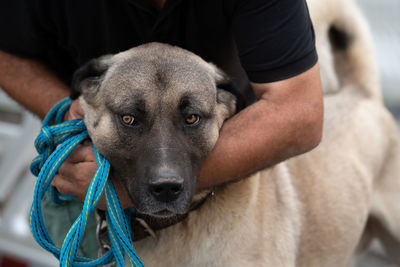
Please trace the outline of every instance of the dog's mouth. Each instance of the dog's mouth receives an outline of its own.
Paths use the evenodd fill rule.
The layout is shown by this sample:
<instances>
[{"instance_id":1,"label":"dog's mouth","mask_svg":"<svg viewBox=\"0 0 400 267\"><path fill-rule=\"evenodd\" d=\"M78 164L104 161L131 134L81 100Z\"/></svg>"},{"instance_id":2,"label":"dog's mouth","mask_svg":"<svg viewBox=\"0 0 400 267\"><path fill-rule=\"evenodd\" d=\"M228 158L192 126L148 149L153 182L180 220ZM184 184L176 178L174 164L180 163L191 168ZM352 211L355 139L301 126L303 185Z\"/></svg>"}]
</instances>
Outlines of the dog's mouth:
<instances>
[{"instance_id":1,"label":"dog's mouth","mask_svg":"<svg viewBox=\"0 0 400 267\"><path fill-rule=\"evenodd\" d=\"M135 211L140 214L155 218L164 218L162 219L172 218L177 216L181 216L187 213L188 211L186 210L177 212L175 209L165 208L149 209L143 209L135 207Z\"/></svg>"},{"instance_id":2,"label":"dog's mouth","mask_svg":"<svg viewBox=\"0 0 400 267\"><path fill-rule=\"evenodd\" d=\"M166 209L150 214L151 216L161 218L168 218L173 217L177 215L178 215L178 214L167 209Z\"/></svg>"},{"instance_id":3,"label":"dog's mouth","mask_svg":"<svg viewBox=\"0 0 400 267\"><path fill-rule=\"evenodd\" d=\"M177 201L167 203L156 201L151 197L147 196L138 198L133 196L129 191L128 194L134 207L135 212L148 216L159 218L170 218L176 216L180 216L187 213L189 209L191 202L186 200L181 199L175 200Z\"/></svg>"}]
</instances>

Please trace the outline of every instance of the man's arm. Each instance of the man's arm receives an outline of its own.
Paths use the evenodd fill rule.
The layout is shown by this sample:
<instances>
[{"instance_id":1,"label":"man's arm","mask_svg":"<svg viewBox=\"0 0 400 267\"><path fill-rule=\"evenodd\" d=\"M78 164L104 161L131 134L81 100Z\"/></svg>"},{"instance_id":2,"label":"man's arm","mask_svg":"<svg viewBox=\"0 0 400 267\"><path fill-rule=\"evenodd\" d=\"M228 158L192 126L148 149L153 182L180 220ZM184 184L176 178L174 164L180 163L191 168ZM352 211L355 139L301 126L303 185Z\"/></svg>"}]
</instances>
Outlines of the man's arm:
<instances>
[{"instance_id":1,"label":"man's arm","mask_svg":"<svg viewBox=\"0 0 400 267\"><path fill-rule=\"evenodd\" d=\"M28 109L39 116L40 118L44 118L48 111L61 99L69 95L69 88L52 72L43 64L36 60L23 58L1 51L0 52L0 87L9 95Z\"/></svg>"},{"instance_id":2,"label":"man's arm","mask_svg":"<svg viewBox=\"0 0 400 267\"><path fill-rule=\"evenodd\" d=\"M257 171L273 165L286 159L308 151L317 146L321 140L323 119L323 105L318 63L315 66L300 75L278 82L261 84L251 83L258 101L242 111L224 123L217 143L209 157L205 160L197 186L198 190L230 182L247 176Z\"/></svg>"}]
</instances>

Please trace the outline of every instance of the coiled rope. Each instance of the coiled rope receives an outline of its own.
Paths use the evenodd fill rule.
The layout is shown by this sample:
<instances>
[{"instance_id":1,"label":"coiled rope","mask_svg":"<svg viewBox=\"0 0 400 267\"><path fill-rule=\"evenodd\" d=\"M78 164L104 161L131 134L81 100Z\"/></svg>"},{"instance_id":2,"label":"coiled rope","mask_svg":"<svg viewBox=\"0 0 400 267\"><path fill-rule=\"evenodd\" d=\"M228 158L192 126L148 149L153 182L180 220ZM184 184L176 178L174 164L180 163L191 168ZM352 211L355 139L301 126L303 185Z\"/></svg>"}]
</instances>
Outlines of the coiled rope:
<instances>
[{"instance_id":1,"label":"coiled rope","mask_svg":"<svg viewBox=\"0 0 400 267\"><path fill-rule=\"evenodd\" d=\"M113 184L109 178L110 163L93 147L98 168L90 184L81 213L72 225L65 238L61 248L57 247L52 240L44 224L41 203L46 191L50 191L53 201L57 203L62 203L73 197L59 194L50 184L62 163L76 146L88 138L88 133L83 120L75 120L62 122L65 114L72 102L70 98L65 98L53 107L44 119L41 131L35 142L35 146L39 154L33 161L31 165L31 172L38 177L35 188L33 201L29 218L31 230L35 239L42 247L50 252L58 259L62 267L72 266L81 267L88 267L104 265L115 261L119 267L124 266L126 255L131 266L139 267L144 266L134 250L131 233L131 211L123 211ZM77 255L89 215L95 208L104 190L106 195L108 233L111 244L110 250L99 259Z\"/></svg>"}]
</instances>

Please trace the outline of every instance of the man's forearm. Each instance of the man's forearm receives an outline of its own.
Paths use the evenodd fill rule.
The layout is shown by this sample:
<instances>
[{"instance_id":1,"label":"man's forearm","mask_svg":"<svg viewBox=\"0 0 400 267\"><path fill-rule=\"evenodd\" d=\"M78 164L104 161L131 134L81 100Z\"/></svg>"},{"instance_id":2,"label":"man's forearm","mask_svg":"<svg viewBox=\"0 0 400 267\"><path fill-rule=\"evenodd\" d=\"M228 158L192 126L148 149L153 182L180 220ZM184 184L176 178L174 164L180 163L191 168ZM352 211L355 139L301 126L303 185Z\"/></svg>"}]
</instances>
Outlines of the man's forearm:
<instances>
[{"instance_id":1,"label":"man's forearm","mask_svg":"<svg viewBox=\"0 0 400 267\"><path fill-rule=\"evenodd\" d=\"M52 106L64 97L69 95L69 89L63 82L58 79L56 75L52 72L40 62L32 59L23 58L0 51L0 87L9 95L28 109L42 118L43 118Z\"/></svg>"},{"instance_id":2,"label":"man's forearm","mask_svg":"<svg viewBox=\"0 0 400 267\"><path fill-rule=\"evenodd\" d=\"M305 152L312 149L321 141L323 108L318 64L310 70L298 77L264 87L260 85L255 85L255 92L259 100L226 122L220 132L220 136L214 149L204 164L197 185L198 190L243 178L257 171L273 165L288 158Z\"/></svg>"}]
</instances>

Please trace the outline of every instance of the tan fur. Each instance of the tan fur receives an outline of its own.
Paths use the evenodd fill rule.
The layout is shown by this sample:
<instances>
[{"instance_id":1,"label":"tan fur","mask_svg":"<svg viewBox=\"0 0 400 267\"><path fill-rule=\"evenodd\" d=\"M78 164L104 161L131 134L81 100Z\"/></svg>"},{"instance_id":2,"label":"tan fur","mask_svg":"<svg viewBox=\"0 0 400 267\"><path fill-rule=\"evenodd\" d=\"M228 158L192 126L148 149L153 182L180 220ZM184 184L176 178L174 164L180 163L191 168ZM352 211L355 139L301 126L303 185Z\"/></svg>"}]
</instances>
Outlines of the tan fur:
<instances>
[{"instance_id":1,"label":"tan fur","mask_svg":"<svg viewBox=\"0 0 400 267\"><path fill-rule=\"evenodd\" d=\"M158 232L158 240L150 238L134 243L138 253L146 266L282 266L327 267L349 266L370 215L380 222L390 242L385 242L387 249L394 249L393 245L400 244L400 141L394 121L381 102L376 69L371 53L370 37L364 21L353 3L347 0L309 0L309 7L315 25L325 96L325 116L323 140L319 147L308 153L284 162L241 181L217 189L214 196L199 209L191 213L186 221ZM353 41L349 49L344 52L332 51L328 42L327 31L332 24L353 35Z\"/></svg>"}]
</instances>

